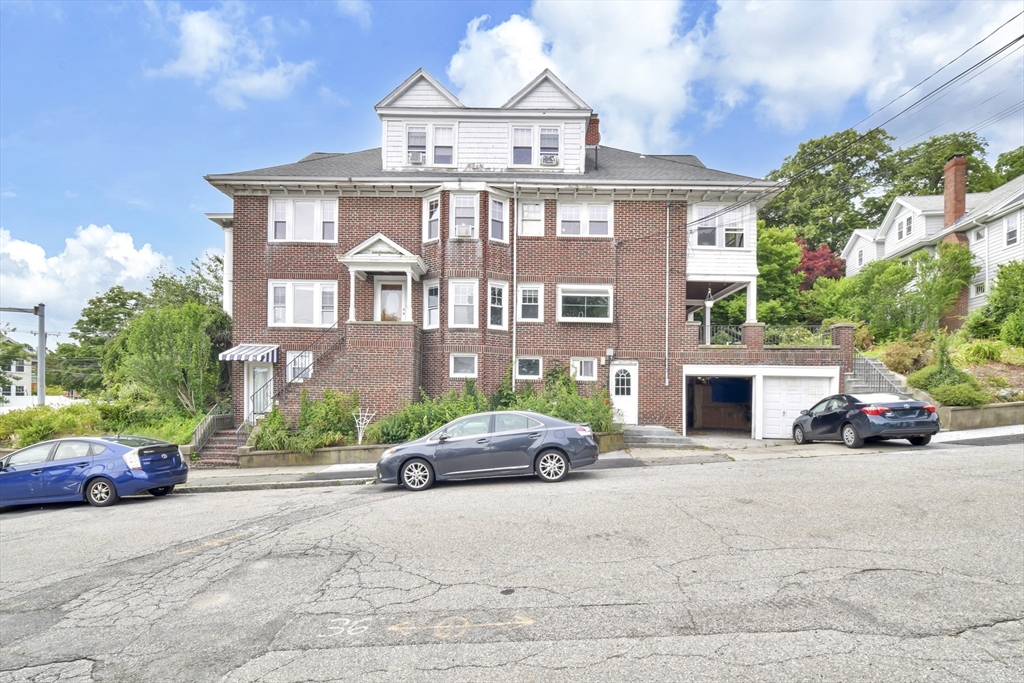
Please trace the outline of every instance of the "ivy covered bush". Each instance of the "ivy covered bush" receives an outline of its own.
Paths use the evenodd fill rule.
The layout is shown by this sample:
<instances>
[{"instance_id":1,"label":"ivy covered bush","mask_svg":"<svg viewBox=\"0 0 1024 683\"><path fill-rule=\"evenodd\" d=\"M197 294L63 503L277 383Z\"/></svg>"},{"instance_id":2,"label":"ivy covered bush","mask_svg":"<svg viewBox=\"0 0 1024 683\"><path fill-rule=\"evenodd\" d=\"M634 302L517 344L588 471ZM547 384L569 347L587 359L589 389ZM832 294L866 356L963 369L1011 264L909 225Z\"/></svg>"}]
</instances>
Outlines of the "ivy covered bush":
<instances>
[{"instance_id":1,"label":"ivy covered bush","mask_svg":"<svg viewBox=\"0 0 1024 683\"><path fill-rule=\"evenodd\" d=\"M310 399L306 390L301 392L299 419L294 427L290 425L285 417L275 405L265 418L259 422L253 445L258 450L285 450L311 453L318 448L356 444L357 433L353 412L358 410L358 392L350 394L326 389L321 400Z\"/></svg>"},{"instance_id":2,"label":"ivy covered bush","mask_svg":"<svg viewBox=\"0 0 1024 683\"><path fill-rule=\"evenodd\" d=\"M949 338L941 333L936 339L935 346L936 363L910 374L907 378L907 383L911 386L926 391L937 401L945 405L956 406L979 406L990 402L991 397L970 374L956 368L953 364L949 350Z\"/></svg>"}]
</instances>

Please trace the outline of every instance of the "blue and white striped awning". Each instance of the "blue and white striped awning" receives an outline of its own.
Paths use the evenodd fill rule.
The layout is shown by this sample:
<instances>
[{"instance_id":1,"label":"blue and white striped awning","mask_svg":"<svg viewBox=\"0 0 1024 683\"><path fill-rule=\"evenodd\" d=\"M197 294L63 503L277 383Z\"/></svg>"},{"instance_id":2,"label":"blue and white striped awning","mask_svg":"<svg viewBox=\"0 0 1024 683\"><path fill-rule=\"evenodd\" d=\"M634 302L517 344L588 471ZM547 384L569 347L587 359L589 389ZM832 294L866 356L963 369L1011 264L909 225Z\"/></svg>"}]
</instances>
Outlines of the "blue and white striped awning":
<instances>
[{"instance_id":1,"label":"blue and white striped awning","mask_svg":"<svg viewBox=\"0 0 1024 683\"><path fill-rule=\"evenodd\" d=\"M248 361L273 363L277 361L279 345L274 344L241 344L219 354L219 359L223 361Z\"/></svg>"}]
</instances>

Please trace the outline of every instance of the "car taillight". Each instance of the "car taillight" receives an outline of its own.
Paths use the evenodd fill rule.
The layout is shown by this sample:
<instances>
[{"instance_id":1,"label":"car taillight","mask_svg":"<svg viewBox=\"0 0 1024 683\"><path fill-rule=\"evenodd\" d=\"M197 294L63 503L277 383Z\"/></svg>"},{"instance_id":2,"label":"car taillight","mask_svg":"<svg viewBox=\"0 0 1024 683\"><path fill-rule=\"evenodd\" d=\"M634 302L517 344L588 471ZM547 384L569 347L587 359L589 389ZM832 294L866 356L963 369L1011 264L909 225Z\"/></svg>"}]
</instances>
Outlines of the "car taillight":
<instances>
[{"instance_id":1,"label":"car taillight","mask_svg":"<svg viewBox=\"0 0 1024 683\"><path fill-rule=\"evenodd\" d=\"M880 407L873 405L861 407L861 412L868 415L881 415L884 413L889 411L889 409Z\"/></svg>"},{"instance_id":2,"label":"car taillight","mask_svg":"<svg viewBox=\"0 0 1024 683\"><path fill-rule=\"evenodd\" d=\"M588 425L579 425L574 429L579 435L585 437L592 436L592 428Z\"/></svg>"},{"instance_id":3,"label":"car taillight","mask_svg":"<svg viewBox=\"0 0 1024 683\"><path fill-rule=\"evenodd\" d=\"M937 412L937 408L933 405L929 404L925 404L927 405L923 406L923 410L927 411L929 413L933 413L933 414Z\"/></svg>"},{"instance_id":4,"label":"car taillight","mask_svg":"<svg viewBox=\"0 0 1024 683\"><path fill-rule=\"evenodd\" d=\"M122 455L122 458L128 467L133 470L141 470L142 467L138 452L135 449Z\"/></svg>"}]
</instances>

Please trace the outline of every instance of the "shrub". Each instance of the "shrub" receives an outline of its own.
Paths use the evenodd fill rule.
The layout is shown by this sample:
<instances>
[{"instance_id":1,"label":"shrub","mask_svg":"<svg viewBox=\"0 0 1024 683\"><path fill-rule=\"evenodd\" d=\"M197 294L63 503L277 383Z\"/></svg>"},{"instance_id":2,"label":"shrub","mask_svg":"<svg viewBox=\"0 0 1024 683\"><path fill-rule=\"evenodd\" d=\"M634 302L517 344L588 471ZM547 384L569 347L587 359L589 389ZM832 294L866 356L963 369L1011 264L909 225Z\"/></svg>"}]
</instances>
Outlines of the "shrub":
<instances>
[{"instance_id":1,"label":"shrub","mask_svg":"<svg viewBox=\"0 0 1024 683\"><path fill-rule=\"evenodd\" d=\"M254 448L258 450L293 450L295 438L285 418L275 404L269 414L260 421L254 442Z\"/></svg>"},{"instance_id":2,"label":"shrub","mask_svg":"<svg viewBox=\"0 0 1024 683\"><path fill-rule=\"evenodd\" d=\"M914 372L907 376L906 381L909 386L927 391L930 385L931 378L939 369L939 365L931 365Z\"/></svg>"},{"instance_id":3,"label":"shrub","mask_svg":"<svg viewBox=\"0 0 1024 683\"><path fill-rule=\"evenodd\" d=\"M882 361L889 369L902 375L906 375L929 364L931 357L931 348L934 337L931 333L922 331L914 334L910 340L901 340L891 343L886 350L880 357Z\"/></svg>"},{"instance_id":4,"label":"shrub","mask_svg":"<svg viewBox=\"0 0 1024 683\"><path fill-rule=\"evenodd\" d=\"M953 359L961 364L972 365L977 365L982 364L988 361L999 361L1006 346L1003 342L996 340L978 340L962 344L954 355Z\"/></svg>"},{"instance_id":5,"label":"shrub","mask_svg":"<svg viewBox=\"0 0 1024 683\"><path fill-rule=\"evenodd\" d=\"M300 409L295 446L300 452L311 453L318 448L355 443L357 439L357 430L353 413L358 410L358 395L355 391L350 395L337 391L325 389L322 400L310 400L307 391L303 390L300 397Z\"/></svg>"},{"instance_id":6,"label":"shrub","mask_svg":"<svg viewBox=\"0 0 1024 683\"><path fill-rule=\"evenodd\" d=\"M1000 361L1007 364L1017 366L1024 366L1024 348L1018 347L1008 346L1004 348L1000 358Z\"/></svg>"},{"instance_id":7,"label":"shrub","mask_svg":"<svg viewBox=\"0 0 1024 683\"><path fill-rule=\"evenodd\" d=\"M995 282L984 309L986 315L997 323L1003 323L1016 311L1020 309L1024 300L1024 261L1014 261L999 266Z\"/></svg>"},{"instance_id":8,"label":"shrub","mask_svg":"<svg viewBox=\"0 0 1024 683\"><path fill-rule=\"evenodd\" d=\"M969 383L961 383L940 386L932 388L929 392L934 399L946 405L955 406L979 406L990 402L990 395Z\"/></svg>"},{"instance_id":9,"label":"shrub","mask_svg":"<svg viewBox=\"0 0 1024 683\"><path fill-rule=\"evenodd\" d=\"M1024 347L1024 302L1015 311L1009 314L1003 323L1000 333L1000 339L1004 342L1012 346L1019 347Z\"/></svg>"},{"instance_id":10,"label":"shrub","mask_svg":"<svg viewBox=\"0 0 1024 683\"><path fill-rule=\"evenodd\" d=\"M986 309L982 308L971 312L965 320L961 329L967 333L972 339L991 339L999 336L999 325L994 319L987 315Z\"/></svg>"},{"instance_id":11,"label":"shrub","mask_svg":"<svg viewBox=\"0 0 1024 683\"><path fill-rule=\"evenodd\" d=\"M861 351L867 351L873 348L874 339L868 327L861 322L857 324L854 333L854 347Z\"/></svg>"}]
</instances>

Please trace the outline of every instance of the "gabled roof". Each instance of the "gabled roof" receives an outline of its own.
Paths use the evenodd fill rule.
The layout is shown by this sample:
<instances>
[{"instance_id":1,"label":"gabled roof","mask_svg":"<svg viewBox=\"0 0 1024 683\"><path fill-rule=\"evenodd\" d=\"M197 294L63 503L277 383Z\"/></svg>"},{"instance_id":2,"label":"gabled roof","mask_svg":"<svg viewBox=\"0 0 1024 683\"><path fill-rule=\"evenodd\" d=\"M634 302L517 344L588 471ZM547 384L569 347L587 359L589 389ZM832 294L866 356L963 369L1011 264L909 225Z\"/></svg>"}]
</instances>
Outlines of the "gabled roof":
<instances>
[{"instance_id":1,"label":"gabled roof","mask_svg":"<svg viewBox=\"0 0 1024 683\"><path fill-rule=\"evenodd\" d=\"M464 104L421 67L420 68L409 77L376 105L375 109L398 106L425 107L444 107L465 108ZM415 95L415 102L409 97L403 98L406 94Z\"/></svg>"},{"instance_id":2,"label":"gabled roof","mask_svg":"<svg viewBox=\"0 0 1024 683\"><path fill-rule=\"evenodd\" d=\"M940 238L948 234L966 229L969 226L984 223L1012 210L1021 208L1024 204L1024 176L1020 176L987 193L978 193L981 198L973 207L969 206L967 212L956 223L943 229L936 237Z\"/></svg>"},{"instance_id":3,"label":"gabled roof","mask_svg":"<svg viewBox=\"0 0 1024 683\"><path fill-rule=\"evenodd\" d=\"M845 260L849 260L849 256L855 244L861 241L869 243L876 241L876 231L865 229L855 229L851 235L840 256Z\"/></svg>"},{"instance_id":4,"label":"gabled roof","mask_svg":"<svg viewBox=\"0 0 1024 683\"><path fill-rule=\"evenodd\" d=\"M591 110L591 107L570 89L549 69L546 69L505 103L501 108L506 109L578 109ZM559 99L563 99L565 106L553 106ZM539 101L534 100L543 100L543 104Z\"/></svg>"},{"instance_id":5,"label":"gabled roof","mask_svg":"<svg viewBox=\"0 0 1024 683\"><path fill-rule=\"evenodd\" d=\"M346 265L359 279L365 279L368 272L408 271L414 279L419 280L419 276L427 272L428 267L420 256L410 252L380 232L378 232L345 254L337 256L338 261Z\"/></svg>"},{"instance_id":6,"label":"gabled roof","mask_svg":"<svg viewBox=\"0 0 1024 683\"><path fill-rule=\"evenodd\" d=\"M897 202L909 208L922 213L940 213L944 212L944 195L904 195L895 197L894 203ZM973 206L984 200L988 193L968 193L965 196L966 207L969 212Z\"/></svg>"}]
</instances>

